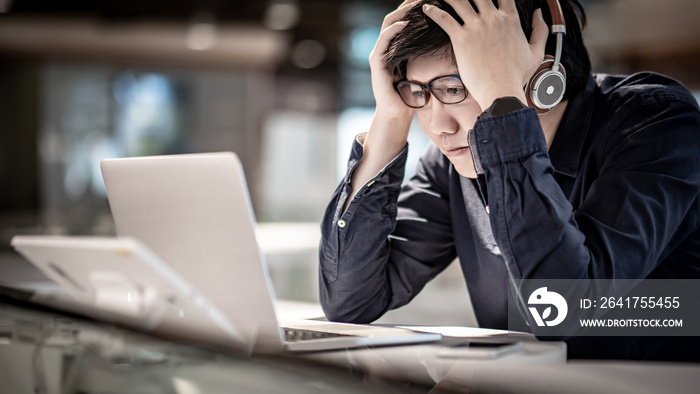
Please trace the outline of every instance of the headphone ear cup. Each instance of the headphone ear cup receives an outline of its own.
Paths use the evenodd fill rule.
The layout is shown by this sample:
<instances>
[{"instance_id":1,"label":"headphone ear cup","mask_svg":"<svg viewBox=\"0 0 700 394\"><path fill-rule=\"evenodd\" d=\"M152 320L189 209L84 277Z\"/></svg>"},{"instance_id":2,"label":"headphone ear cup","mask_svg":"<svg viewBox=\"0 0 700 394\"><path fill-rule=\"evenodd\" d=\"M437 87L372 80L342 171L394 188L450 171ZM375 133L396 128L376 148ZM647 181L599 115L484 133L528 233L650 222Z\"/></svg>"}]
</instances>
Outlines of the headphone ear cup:
<instances>
[{"instance_id":1,"label":"headphone ear cup","mask_svg":"<svg viewBox=\"0 0 700 394\"><path fill-rule=\"evenodd\" d=\"M563 99L566 89L566 72L561 62L557 71L551 70L554 60L551 56L547 56L528 83L526 90L526 96L528 101L528 105L536 108L538 114L546 113L556 106Z\"/></svg>"}]
</instances>

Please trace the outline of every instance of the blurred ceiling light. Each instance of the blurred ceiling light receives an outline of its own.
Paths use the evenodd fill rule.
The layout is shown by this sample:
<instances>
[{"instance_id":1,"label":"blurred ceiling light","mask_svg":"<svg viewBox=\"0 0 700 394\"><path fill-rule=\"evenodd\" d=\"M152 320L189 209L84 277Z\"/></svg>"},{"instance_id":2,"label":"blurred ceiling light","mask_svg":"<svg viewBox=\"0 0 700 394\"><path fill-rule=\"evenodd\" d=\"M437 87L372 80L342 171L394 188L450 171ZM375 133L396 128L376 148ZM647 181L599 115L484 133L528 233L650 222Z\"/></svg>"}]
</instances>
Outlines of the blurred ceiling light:
<instances>
[{"instance_id":1,"label":"blurred ceiling light","mask_svg":"<svg viewBox=\"0 0 700 394\"><path fill-rule=\"evenodd\" d=\"M288 30L294 27L299 22L300 16L300 10L297 1L293 0L279 0L270 2L264 14L263 22L266 27L273 30Z\"/></svg>"},{"instance_id":2,"label":"blurred ceiling light","mask_svg":"<svg viewBox=\"0 0 700 394\"><path fill-rule=\"evenodd\" d=\"M308 69L314 68L320 65L326 57L326 49L320 42L313 40L304 40L297 43L292 50L291 57L292 63L299 68Z\"/></svg>"},{"instance_id":3,"label":"blurred ceiling light","mask_svg":"<svg viewBox=\"0 0 700 394\"><path fill-rule=\"evenodd\" d=\"M9 51L38 56L42 58L63 57L78 57L84 59L113 59L123 62L149 63L203 67L252 68L259 70L270 70L280 62L289 58L290 42L287 34L251 24L216 23L215 43L207 50L198 52L198 56L192 56L193 52L187 45L187 33L192 25L201 21L185 21L144 20L120 23L105 23L95 18L78 16L61 18L42 17L30 15L15 15L11 12L0 19L0 52Z\"/></svg>"},{"instance_id":4,"label":"blurred ceiling light","mask_svg":"<svg viewBox=\"0 0 700 394\"><path fill-rule=\"evenodd\" d=\"M214 17L208 13L201 13L194 18L186 33L186 44L187 48L197 51L201 51L209 49L216 43L217 37L217 26Z\"/></svg>"},{"instance_id":5,"label":"blurred ceiling light","mask_svg":"<svg viewBox=\"0 0 700 394\"><path fill-rule=\"evenodd\" d=\"M200 51L208 49L214 46L217 36L217 28L215 24L211 23L198 23L190 25L188 29L186 37L186 44L189 49Z\"/></svg>"},{"instance_id":6,"label":"blurred ceiling light","mask_svg":"<svg viewBox=\"0 0 700 394\"><path fill-rule=\"evenodd\" d=\"M3 13L8 11L11 5L12 1L13 0L0 0L0 13Z\"/></svg>"}]
</instances>

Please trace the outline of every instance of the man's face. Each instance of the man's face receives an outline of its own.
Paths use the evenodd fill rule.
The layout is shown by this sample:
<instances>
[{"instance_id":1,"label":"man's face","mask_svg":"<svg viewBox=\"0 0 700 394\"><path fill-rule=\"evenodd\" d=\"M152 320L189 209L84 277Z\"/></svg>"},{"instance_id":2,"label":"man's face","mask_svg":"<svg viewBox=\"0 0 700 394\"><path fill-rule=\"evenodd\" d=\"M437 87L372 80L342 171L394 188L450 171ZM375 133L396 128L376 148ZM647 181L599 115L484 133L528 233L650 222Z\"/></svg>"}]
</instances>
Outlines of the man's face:
<instances>
[{"instance_id":1,"label":"man's face","mask_svg":"<svg viewBox=\"0 0 700 394\"><path fill-rule=\"evenodd\" d=\"M458 173L469 178L477 178L470 150L468 146L467 132L473 127L482 110L473 98L468 94L466 99L460 103L445 105L432 96L425 106L416 110L420 124L428 136L439 148L454 166ZM458 69L449 55L439 55L435 56L424 56L408 61L406 79L424 84L438 77L453 74L459 74Z\"/></svg>"}]
</instances>

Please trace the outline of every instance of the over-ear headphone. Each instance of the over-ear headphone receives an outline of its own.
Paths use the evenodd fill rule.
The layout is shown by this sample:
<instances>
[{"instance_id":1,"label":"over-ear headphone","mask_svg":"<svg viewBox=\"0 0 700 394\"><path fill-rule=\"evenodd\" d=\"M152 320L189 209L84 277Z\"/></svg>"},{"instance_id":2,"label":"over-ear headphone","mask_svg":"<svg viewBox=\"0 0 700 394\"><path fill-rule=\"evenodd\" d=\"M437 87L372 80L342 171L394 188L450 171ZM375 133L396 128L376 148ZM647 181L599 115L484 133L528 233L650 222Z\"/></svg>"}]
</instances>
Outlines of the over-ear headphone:
<instances>
[{"instance_id":1,"label":"over-ear headphone","mask_svg":"<svg viewBox=\"0 0 700 394\"><path fill-rule=\"evenodd\" d=\"M556 35L556 49L554 58L547 56L526 86L526 95L529 106L534 106L539 114L546 113L557 105L563 99L566 89L566 74L563 66L560 62L561 58L563 43L563 37L566 32L565 20L558 0L546 0L549 8L552 19L551 33Z\"/></svg>"}]
</instances>

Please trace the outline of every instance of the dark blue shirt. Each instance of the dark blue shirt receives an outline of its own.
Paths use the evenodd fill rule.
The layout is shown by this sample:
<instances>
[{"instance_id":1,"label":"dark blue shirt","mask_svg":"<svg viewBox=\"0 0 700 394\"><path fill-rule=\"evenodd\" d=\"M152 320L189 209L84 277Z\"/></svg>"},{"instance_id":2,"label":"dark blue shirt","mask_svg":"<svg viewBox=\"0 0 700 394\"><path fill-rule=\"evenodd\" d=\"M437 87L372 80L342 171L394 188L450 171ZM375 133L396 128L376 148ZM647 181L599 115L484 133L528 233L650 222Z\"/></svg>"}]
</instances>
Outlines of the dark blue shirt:
<instances>
[{"instance_id":1,"label":"dark blue shirt","mask_svg":"<svg viewBox=\"0 0 700 394\"><path fill-rule=\"evenodd\" d=\"M323 219L320 255L320 300L329 320L369 323L391 309L407 304L429 282L458 256L480 327L507 329L508 279L593 279L700 278L700 110L693 96L678 82L653 73L640 73L628 77L597 75L591 78L585 90L570 100L549 151L536 112L531 108L476 121L474 129L477 153L484 171L483 188L488 191L488 213L475 182L462 177L434 145L429 147L420 160L415 176L402 188L406 151L402 153L357 192L345 212L341 211L350 192L352 172L362 156L362 146L355 141L346 176L334 194ZM634 345L620 346L620 339L591 338L571 339L569 353L572 357L655 358L654 346L641 344L645 339L629 339Z\"/></svg>"}]
</instances>

